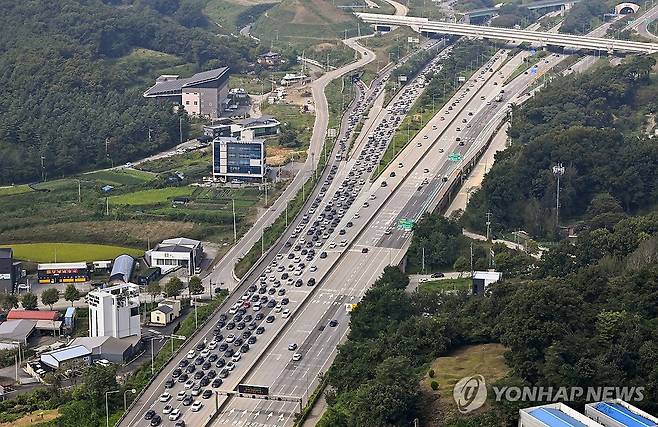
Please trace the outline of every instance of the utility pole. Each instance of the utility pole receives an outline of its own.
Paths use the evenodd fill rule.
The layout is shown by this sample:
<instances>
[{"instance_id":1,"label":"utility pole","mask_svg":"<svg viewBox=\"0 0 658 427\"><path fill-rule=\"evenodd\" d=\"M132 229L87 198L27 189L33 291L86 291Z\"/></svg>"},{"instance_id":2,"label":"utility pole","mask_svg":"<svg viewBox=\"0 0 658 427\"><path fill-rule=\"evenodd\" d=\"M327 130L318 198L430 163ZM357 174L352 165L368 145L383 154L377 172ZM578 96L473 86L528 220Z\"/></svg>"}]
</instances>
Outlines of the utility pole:
<instances>
[{"instance_id":1,"label":"utility pole","mask_svg":"<svg viewBox=\"0 0 658 427\"><path fill-rule=\"evenodd\" d=\"M486 215L487 219L486 224L486 240L489 241L490 239L490 229L491 221L490 219L492 214L491 212L487 212Z\"/></svg>"},{"instance_id":2,"label":"utility pole","mask_svg":"<svg viewBox=\"0 0 658 427\"><path fill-rule=\"evenodd\" d=\"M236 223L236 219L235 202L233 198L232 200L232 204L233 224L233 229L234 239L234 243L237 242L237 234Z\"/></svg>"},{"instance_id":3,"label":"utility pole","mask_svg":"<svg viewBox=\"0 0 658 427\"><path fill-rule=\"evenodd\" d=\"M181 144L183 142L182 125L182 117L180 117L179 120L179 138Z\"/></svg>"},{"instance_id":4,"label":"utility pole","mask_svg":"<svg viewBox=\"0 0 658 427\"><path fill-rule=\"evenodd\" d=\"M421 270L424 274L425 270L425 249L426 248L422 247L422 257L421 266Z\"/></svg>"},{"instance_id":5,"label":"utility pole","mask_svg":"<svg viewBox=\"0 0 658 427\"><path fill-rule=\"evenodd\" d=\"M262 227L261 230L261 258L264 254L264 227Z\"/></svg>"},{"instance_id":6,"label":"utility pole","mask_svg":"<svg viewBox=\"0 0 658 427\"><path fill-rule=\"evenodd\" d=\"M79 179L78 181L78 204L82 203L81 202L81 183Z\"/></svg>"},{"instance_id":7,"label":"utility pole","mask_svg":"<svg viewBox=\"0 0 658 427\"><path fill-rule=\"evenodd\" d=\"M149 145L150 145L152 138L152 130L150 127L148 130L148 137Z\"/></svg>"},{"instance_id":8,"label":"utility pole","mask_svg":"<svg viewBox=\"0 0 658 427\"><path fill-rule=\"evenodd\" d=\"M42 181L45 181L45 169L44 162L45 158L43 155L40 157L41 161L42 179Z\"/></svg>"},{"instance_id":9,"label":"utility pole","mask_svg":"<svg viewBox=\"0 0 658 427\"><path fill-rule=\"evenodd\" d=\"M559 198L560 194L560 178L565 172L565 167L561 164L563 163L559 163L555 166L553 166L552 170L557 179L556 198L556 231L560 232L559 231L559 214L560 202Z\"/></svg>"}]
</instances>

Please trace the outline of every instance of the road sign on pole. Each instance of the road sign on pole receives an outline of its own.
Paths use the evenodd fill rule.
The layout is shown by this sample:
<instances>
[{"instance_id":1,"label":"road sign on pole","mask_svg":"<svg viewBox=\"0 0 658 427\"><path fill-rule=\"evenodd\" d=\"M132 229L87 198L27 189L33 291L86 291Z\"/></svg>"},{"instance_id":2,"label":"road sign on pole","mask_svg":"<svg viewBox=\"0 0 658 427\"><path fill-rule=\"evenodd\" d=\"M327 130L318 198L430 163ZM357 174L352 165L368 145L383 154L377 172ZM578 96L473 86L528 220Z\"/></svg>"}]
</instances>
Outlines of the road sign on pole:
<instances>
[{"instance_id":1,"label":"road sign on pole","mask_svg":"<svg viewBox=\"0 0 658 427\"><path fill-rule=\"evenodd\" d=\"M448 160L453 162L457 162L461 161L462 158L461 153L455 152L448 155Z\"/></svg>"},{"instance_id":2,"label":"road sign on pole","mask_svg":"<svg viewBox=\"0 0 658 427\"><path fill-rule=\"evenodd\" d=\"M256 395L265 396L269 395L269 388L265 386L261 386L244 384L238 384L238 393Z\"/></svg>"}]
</instances>

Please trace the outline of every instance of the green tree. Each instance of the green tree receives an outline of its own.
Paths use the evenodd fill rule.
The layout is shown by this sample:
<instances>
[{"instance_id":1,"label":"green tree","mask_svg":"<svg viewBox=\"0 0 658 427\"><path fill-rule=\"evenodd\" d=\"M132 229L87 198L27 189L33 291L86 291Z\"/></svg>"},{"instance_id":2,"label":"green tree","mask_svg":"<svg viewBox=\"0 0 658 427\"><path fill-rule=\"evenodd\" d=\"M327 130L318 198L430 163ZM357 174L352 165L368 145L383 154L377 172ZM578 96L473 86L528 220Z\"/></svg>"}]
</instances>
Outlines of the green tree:
<instances>
[{"instance_id":1,"label":"green tree","mask_svg":"<svg viewBox=\"0 0 658 427\"><path fill-rule=\"evenodd\" d=\"M459 256L455 261L453 265L453 269L461 273L462 272L470 270L470 265L468 261L464 256Z\"/></svg>"},{"instance_id":2,"label":"green tree","mask_svg":"<svg viewBox=\"0 0 658 427\"><path fill-rule=\"evenodd\" d=\"M84 371L83 384L80 397L88 396L86 397L91 400L97 408L103 407L104 404L105 394L108 391L119 389L116 379L116 367L112 365L107 367L105 366L93 365Z\"/></svg>"},{"instance_id":3,"label":"green tree","mask_svg":"<svg viewBox=\"0 0 658 427\"><path fill-rule=\"evenodd\" d=\"M49 306L52 311L52 309L53 304L54 304L59 300L60 296L59 291L55 288L51 288L44 290L41 295L41 302L45 305Z\"/></svg>"},{"instance_id":4,"label":"green tree","mask_svg":"<svg viewBox=\"0 0 658 427\"><path fill-rule=\"evenodd\" d=\"M188 288L190 295L195 295L202 294L204 291L204 287L201 280L198 276L192 276L189 280L188 284Z\"/></svg>"},{"instance_id":5,"label":"green tree","mask_svg":"<svg viewBox=\"0 0 658 427\"><path fill-rule=\"evenodd\" d=\"M72 307L74 302L80 299L81 295L81 294L75 286L74 284L68 284L65 290L64 295L64 299L71 302Z\"/></svg>"},{"instance_id":6,"label":"green tree","mask_svg":"<svg viewBox=\"0 0 658 427\"><path fill-rule=\"evenodd\" d=\"M184 288L183 282L177 277L173 277L164 285L164 292L167 297L175 297L179 296Z\"/></svg>"},{"instance_id":7,"label":"green tree","mask_svg":"<svg viewBox=\"0 0 658 427\"><path fill-rule=\"evenodd\" d=\"M147 292L151 295L152 299L152 304L155 300L155 297L161 294L162 292L162 287L159 282L160 281L153 281L147 284Z\"/></svg>"},{"instance_id":8,"label":"green tree","mask_svg":"<svg viewBox=\"0 0 658 427\"><path fill-rule=\"evenodd\" d=\"M32 310L36 309L38 304L38 300L36 295L30 292L23 294L21 298L21 304L25 310Z\"/></svg>"},{"instance_id":9,"label":"green tree","mask_svg":"<svg viewBox=\"0 0 658 427\"><path fill-rule=\"evenodd\" d=\"M1 295L0 296L0 306L1 306L3 310L8 311L14 308L17 308L19 303L18 298L13 294L3 294Z\"/></svg>"}]
</instances>

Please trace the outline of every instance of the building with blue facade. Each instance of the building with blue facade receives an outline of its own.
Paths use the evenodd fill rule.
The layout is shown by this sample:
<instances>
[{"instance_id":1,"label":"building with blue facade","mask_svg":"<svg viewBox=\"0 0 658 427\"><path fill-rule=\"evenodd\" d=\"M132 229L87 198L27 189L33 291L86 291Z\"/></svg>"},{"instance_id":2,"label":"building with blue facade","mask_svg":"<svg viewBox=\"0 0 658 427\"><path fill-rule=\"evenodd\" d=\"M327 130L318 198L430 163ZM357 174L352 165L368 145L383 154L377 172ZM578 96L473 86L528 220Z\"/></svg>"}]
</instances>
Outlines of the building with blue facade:
<instances>
[{"instance_id":1,"label":"building with blue facade","mask_svg":"<svg viewBox=\"0 0 658 427\"><path fill-rule=\"evenodd\" d=\"M213 177L220 180L225 181L235 180L250 181L262 180L265 175L266 169L266 165L265 160L266 156L265 143L261 140L247 140L228 137L221 137L213 139Z\"/></svg>"}]
</instances>

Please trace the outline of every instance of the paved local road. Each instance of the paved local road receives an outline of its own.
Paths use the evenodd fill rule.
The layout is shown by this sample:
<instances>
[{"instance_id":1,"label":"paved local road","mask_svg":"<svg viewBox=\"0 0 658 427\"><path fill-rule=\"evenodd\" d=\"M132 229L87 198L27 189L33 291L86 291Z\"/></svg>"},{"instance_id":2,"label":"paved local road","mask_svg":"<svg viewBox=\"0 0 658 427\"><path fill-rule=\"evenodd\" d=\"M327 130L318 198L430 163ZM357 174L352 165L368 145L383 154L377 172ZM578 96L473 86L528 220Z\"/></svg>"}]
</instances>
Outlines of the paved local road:
<instances>
[{"instance_id":1,"label":"paved local road","mask_svg":"<svg viewBox=\"0 0 658 427\"><path fill-rule=\"evenodd\" d=\"M623 30L635 30L641 35L649 39L658 40L658 36L648 31L648 24L657 19L658 19L658 4L648 10L644 13L638 17L634 18L633 22L626 26Z\"/></svg>"}]
</instances>

